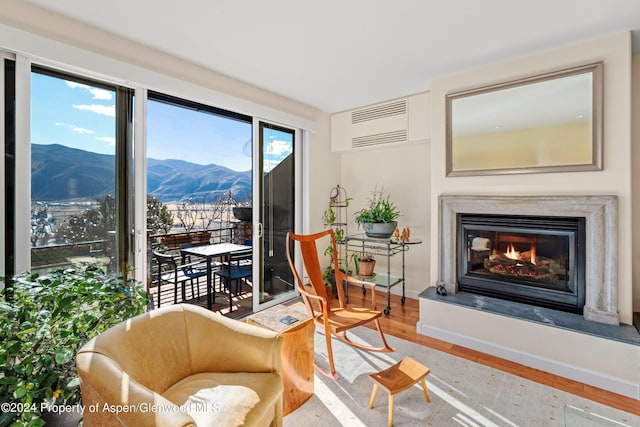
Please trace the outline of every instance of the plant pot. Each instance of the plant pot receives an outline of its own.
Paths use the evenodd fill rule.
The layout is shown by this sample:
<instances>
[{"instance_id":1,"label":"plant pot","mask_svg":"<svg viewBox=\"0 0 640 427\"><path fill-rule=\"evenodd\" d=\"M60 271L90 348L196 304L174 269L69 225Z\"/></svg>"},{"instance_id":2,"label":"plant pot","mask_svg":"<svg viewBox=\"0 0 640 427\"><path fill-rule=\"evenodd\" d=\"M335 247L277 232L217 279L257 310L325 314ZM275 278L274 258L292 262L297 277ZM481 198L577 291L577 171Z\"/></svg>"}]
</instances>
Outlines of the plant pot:
<instances>
[{"instance_id":1,"label":"plant pot","mask_svg":"<svg viewBox=\"0 0 640 427\"><path fill-rule=\"evenodd\" d=\"M362 225L363 229L368 237L375 238L390 238L393 234L397 224L395 221L388 223L363 223Z\"/></svg>"},{"instance_id":2,"label":"plant pot","mask_svg":"<svg viewBox=\"0 0 640 427\"><path fill-rule=\"evenodd\" d=\"M247 207L235 206L237 207L233 207L233 213L234 217L240 221L252 221L252 207Z\"/></svg>"},{"instance_id":3,"label":"plant pot","mask_svg":"<svg viewBox=\"0 0 640 427\"><path fill-rule=\"evenodd\" d=\"M361 260L358 262L359 266L359 270L358 274L359 276L368 277L373 276L373 272L375 265L376 261L375 260L367 261L363 261Z\"/></svg>"}]
</instances>

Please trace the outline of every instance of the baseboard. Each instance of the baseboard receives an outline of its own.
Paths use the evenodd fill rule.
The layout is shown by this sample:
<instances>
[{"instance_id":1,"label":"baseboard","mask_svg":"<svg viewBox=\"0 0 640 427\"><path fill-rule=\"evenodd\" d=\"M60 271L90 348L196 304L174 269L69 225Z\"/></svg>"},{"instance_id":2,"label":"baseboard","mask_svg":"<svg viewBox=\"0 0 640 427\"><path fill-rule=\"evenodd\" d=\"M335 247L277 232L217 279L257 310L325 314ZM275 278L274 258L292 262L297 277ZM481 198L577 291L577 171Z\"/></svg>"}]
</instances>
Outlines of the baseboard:
<instances>
[{"instance_id":1,"label":"baseboard","mask_svg":"<svg viewBox=\"0 0 640 427\"><path fill-rule=\"evenodd\" d=\"M485 353L566 378L636 399L640 399L640 384L613 377L596 372L574 367L563 363L498 345L471 337L428 325L418 321L416 326L418 333Z\"/></svg>"}]
</instances>

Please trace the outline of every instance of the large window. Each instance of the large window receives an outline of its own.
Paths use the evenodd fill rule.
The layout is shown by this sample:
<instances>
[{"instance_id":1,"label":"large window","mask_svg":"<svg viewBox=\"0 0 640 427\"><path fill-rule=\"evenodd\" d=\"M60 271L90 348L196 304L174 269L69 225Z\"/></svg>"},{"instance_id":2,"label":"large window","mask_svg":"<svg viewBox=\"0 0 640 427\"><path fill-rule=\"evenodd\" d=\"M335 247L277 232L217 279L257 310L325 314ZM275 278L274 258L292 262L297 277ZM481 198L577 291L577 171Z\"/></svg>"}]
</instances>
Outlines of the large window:
<instances>
[{"instance_id":1,"label":"large window","mask_svg":"<svg viewBox=\"0 0 640 427\"><path fill-rule=\"evenodd\" d=\"M34 67L31 74L31 208L30 217L31 271L45 271L70 266L80 266L95 262L113 273L129 260L126 235L120 231L126 229L129 207L126 182L131 157L126 147L130 137L131 97L127 90L40 68Z\"/></svg>"},{"instance_id":2,"label":"large window","mask_svg":"<svg viewBox=\"0 0 640 427\"><path fill-rule=\"evenodd\" d=\"M149 243L153 252L173 253L190 245L206 243L229 243L252 246L252 215L243 216L239 213L241 207L243 213L250 212L252 205L252 177L253 173L252 140L252 121L250 117L154 92L149 92L147 104L147 229L150 233ZM242 280L243 288L229 304L226 298L216 300L221 304L237 311L241 303L246 310L252 287ZM152 278L152 296L162 302L163 294L153 292L160 289L157 282L157 256L150 263L149 272ZM210 288L214 292L224 292L221 279L213 278ZM178 238L183 243L177 248L168 243ZM220 264L224 261L221 257L214 264ZM205 285L201 279L199 285Z\"/></svg>"},{"instance_id":3,"label":"large window","mask_svg":"<svg viewBox=\"0 0 640 427\"><path fill-rule=\"evenodd\" d=\"M172 224L156 223L156 218L148 218L153 222L146 227L156 233L188 233L195 230L221 229L235 222L233 206L251 206L252 190L252 125L250 117L179 99L156 93L150 93L147 105L147 190L149 197L166 206L171 214Z\"/></svg>"}]
</instances>

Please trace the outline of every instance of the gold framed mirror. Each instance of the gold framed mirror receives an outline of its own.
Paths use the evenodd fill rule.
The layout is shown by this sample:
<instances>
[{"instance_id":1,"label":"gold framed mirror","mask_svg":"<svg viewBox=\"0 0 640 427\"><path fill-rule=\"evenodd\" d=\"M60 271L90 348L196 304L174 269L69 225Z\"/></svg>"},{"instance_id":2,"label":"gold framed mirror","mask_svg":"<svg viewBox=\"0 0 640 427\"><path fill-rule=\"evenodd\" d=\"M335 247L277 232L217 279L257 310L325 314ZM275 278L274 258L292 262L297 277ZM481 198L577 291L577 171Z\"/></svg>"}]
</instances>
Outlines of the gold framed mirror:
<instances>
[{"instance_id":1,"label":"gold framed mirror","mask_svg":"<svg viewBox=\"0 0 640 427\"><path fill-rule=\"evenodd\" d=\"M603 76L603 62L598 62L488 86L451 93L446 96L446 175L451 176L602 170Z\"/></svg>"}]
</instances>

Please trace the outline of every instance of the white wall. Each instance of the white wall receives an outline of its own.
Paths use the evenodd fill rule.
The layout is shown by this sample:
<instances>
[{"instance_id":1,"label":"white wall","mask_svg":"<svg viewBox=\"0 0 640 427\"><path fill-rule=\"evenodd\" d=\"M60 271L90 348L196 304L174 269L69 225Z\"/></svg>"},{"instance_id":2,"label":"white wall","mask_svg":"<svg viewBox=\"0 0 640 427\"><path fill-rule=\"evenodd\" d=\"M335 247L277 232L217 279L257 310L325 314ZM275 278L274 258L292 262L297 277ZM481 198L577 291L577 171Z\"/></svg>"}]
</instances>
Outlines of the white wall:
<instances>
[{"instance_id":1,"label":"white wall","mask_svg":"<svg viewBox=\"0 0 640 427\"><path fill-rule=\"evenodd\" d=\"M341 153L341 185L347 189L349 197L353 198L349 208L349 233L362 232L354 221L354 214L367 205L367 201L376 186L382 187L400 211L401 215L398 219L399 230L409 226L412 238L422 239L423 243L410 246L409 251L405 253L405 262L406 296L414 298L428 286L430 273L429 267L430 233L430 217L432 212L429 206L430 176L429 169L430 146L429 142L423 141L419 143L412 143L373 149L360 149ZM391 257L391 271L393 275L401 275L401 254ZM383 256L377 256L375 271L386 271L387 263ZM402 290L400 286L392 287L392 293L401 294Z\"/></svg>"},{"instance_id":2,"label":"white wall","mask_svg":"<svg viewBox=\"0 0 640 427\"><path fill-rule=\"evenodd\" d=\"M631 237L639 233L633 220L632 163L632 149L631 128L631 39L629 33L623 33L549 51L442 78L432 82L432 133L430 209L432 213L431 230L438 231L438 198L440 194L533 195L540 194L617 195L619 203L618 228L618 309L621 323L631 324L633 308L632 294L636 299L636 310L640 287L632 284L632 273L638 247ZM604 167L603 171L459 177L445 177L445 95L451 92L600 60L604 60ZM419 332L443 339L619 393L640 399L640 347L523 321L423 299L420 304ZM437 235L431 234L431 284L438 279Z\"/></svg>"},{"instance_id":3,"label":"white wall","mask_svg":"<svg viewBox=\"0 0 640 427\"><path fill-rule=\"evenodd\" d=\"M311 134L311 140L307 150L309 150L307 158L308 163L305 167L307 173L306 178L308 181L308 209L305 211L308 212L303 229L298 231L305 233L312 233L320 231L324 228L322 222L322 215L328 204L330 190L336 185L341 183L339 178L340 174L340 155L331 152L330 143L330 125L329 114L325 118L316 122L317 130Z\"/></svg>"},{"instance_id":4,"label":"white wall","mask_svg":"<svg viewBox=\"0 0 640 427\"><path fill-rule=\"evenodd\" d=\"M632 192L633 200L632 207L633 243L632 272L633 294L633 312L640 312L640 255L640 224L637 223L640 218L640 54L634 54L632 58L632 147L631 155L632 163Z\"/></svg>"},{"instance_id":5,"label":"white wall","mask_svg":"<svg viewBox=\"0 0 640 427\"><path fill-rule=\"evenodd\" d=\"M599 194L617 194L619 203L618 284L618 306L621 322L630 324L632 320L632 240L630 231L634 228L631 213L632 202L631 177L631 38L628 32L554 50L435 80L432 84L432 149L431 168L432 176L431 209L434 213L438 211L438 198L439 194L474 193L495 195L576 194L580 195ZM476 87L561 68L604 60L604 145L603 149L604 167L602 171L588 172L555 173L461 177L445 177L445 94L467 88ZM432 238L432 265L437 265L437 240ZM432 216L432 230L437 230L437 217ZM432 282L438 278L435 269L431 273Z\"/></svg>"}]
</instances>

